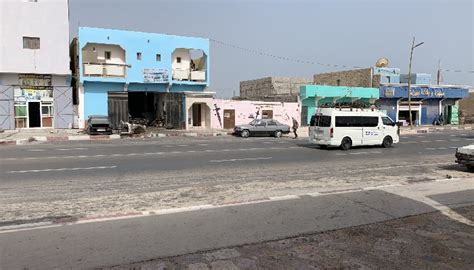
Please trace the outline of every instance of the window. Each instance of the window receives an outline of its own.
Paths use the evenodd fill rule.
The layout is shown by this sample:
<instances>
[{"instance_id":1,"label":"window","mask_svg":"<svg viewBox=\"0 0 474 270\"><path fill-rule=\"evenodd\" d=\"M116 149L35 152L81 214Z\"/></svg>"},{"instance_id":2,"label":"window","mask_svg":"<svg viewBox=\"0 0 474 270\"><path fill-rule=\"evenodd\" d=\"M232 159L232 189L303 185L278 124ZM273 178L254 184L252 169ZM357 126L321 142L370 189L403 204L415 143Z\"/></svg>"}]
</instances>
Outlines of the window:
<instances>
[{"instance_id":1,"label":"window","mask_svg":"<svg viewBox=\"0 0 474 270\"><path fill-rule=\"evenodd\" d=\"M374 127L378 126L378 117L367 117L341 116L337 116L336 119L336 127Z\"/></svg>"},{"instance_id":2,"label":"window","mask_svg":"<svg viewBox=\"0 0 474 270\"><path fill-rule=\"evenodd\" d=\"M137 60L142 60L142 53L141 52L137 52L136 56L137 54Z\"/></svg>"},{"instance_id":3,"label":"window","mask_svg":"<svg viewBox=\"0 0 474 270\"><path fill-rule=\"evenodd\" d=\"M181 63L181 57L177 57L176 61L177 59L177 63Z\"/></svg>"},{"instance_id":4,"label":"window","mask_svg":"<svg viewBox=\"0 0 474 270\"><path fill-rule=\"evenodd\" d=\"M23 37L23 48L26 49L40 49L40 38L38 37Z\"/></svg>"},{"instance_id":5,"label":"window","mask_svg":"<svg viewBox=\"0 0 474 270\"><path fill-rule=\"evenodd\" d=\"M382 121L384 125L388 125L393 126L394 124L394 122L388 117L382 117Z\"/></svg>"},{"instance_id":6,"label":"window","mask_svg":"<svg viewBox=\"0 0 474 270\"><path fill-rule=\"evenodd\" d=\"M312 117L310 124L313 126L326 127L330 127L331 125L331 116L316 115Z\"/></svg>"},{"instance_id":7,"label":"window","mask_svg":"<svg viewBox=\"0 0 474 270\"><path fill-rule=\"evenodd\" d=\"M255 125L256 126L264 126L267 124L265 122L260 120L261 121L258 120Z\"/></svg>"},{"instance_id":8,"label":"window","mask_svg":"<svg viewBox=\"0 0 474 270\"><path fill-rule=\"evenodd\" d=\"M161 61L161 54L156 54L156 61L159 62Z\"/></svg>"},{"instance_id":9,"label":"window","mask_svg":"<svg viewBox=\"0 0 474 270\"><path fill-rule=\"evenodd\" d=\"M45 117L50 117L54 116L54 112L52 103L43 103L41 107L42 116Z\"/></svg>"},{"instance_id":10,"label":"window","mask_svg":"<svg viewBox=\"0 0 474 270\"><path fill-rule=\"evenodd\" d=\"M109 51L105 51L105 58L106 60L110 60L111 58L111 52Z\"/></svg>"},{"instance_id":11,"label":"window","mask_svg":"<svg viewBox=\"0 0 474 270\"><path fill-rule=\"evenodd\" d=\"M21 104L17 105L14 105L15 117L15 128L26 128L27 126L27 109L26 104Z\"/></svg>"},{"instance_id":12,"label":"window","mask_svg":"<svg viewBox=\"0 0 474 270\"><path fill-rule=\"evenodd\" d=\"M269 126L275 126L278 124L274 121L268 121L267 124Z\"/></svg>"}]
</instances>

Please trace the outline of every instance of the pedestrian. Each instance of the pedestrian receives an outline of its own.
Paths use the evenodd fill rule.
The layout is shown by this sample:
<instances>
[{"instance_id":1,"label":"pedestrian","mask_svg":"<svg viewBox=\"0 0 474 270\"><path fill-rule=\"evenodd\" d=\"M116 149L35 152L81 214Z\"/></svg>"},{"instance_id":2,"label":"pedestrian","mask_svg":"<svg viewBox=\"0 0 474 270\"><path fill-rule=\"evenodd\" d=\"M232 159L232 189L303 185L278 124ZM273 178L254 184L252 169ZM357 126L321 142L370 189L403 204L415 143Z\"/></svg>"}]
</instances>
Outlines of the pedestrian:
<instances>
[{"instance_id":1,"label":"pedestrian","mask_svg":"<svg viewBox=\"0 0 474 270\"><path fill-rule=\"evenodd\" d=\"M297 128L298 130L299 125L297 121L293 116L292 118L293 123L292 127L294 135L295 136L294 139L297 139L298 137L297 132Z\"/></svg>"}]
</instances>

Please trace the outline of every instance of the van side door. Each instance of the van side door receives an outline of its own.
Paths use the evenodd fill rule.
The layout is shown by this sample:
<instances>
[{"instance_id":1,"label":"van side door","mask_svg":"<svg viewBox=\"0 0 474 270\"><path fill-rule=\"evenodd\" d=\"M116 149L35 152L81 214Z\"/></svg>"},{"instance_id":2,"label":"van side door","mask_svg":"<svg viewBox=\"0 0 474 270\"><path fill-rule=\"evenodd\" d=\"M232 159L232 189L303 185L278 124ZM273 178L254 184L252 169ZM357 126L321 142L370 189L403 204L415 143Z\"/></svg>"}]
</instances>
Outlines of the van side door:
<instances>
[{"instance_id":1,"label":"van side door","mask_svg":"<svg viewBox=\"0 0 474 270\"><path fill-rule=\"evenodd\" d=\"M362 126L363 132L363 136L362 141L363 145L374 145L379 144L382 142L383 138L383 132L380 125L379 120L380 116L362 116L364 117L360 117L360 120L363 127Z\"/></svg>"}]
</instances>

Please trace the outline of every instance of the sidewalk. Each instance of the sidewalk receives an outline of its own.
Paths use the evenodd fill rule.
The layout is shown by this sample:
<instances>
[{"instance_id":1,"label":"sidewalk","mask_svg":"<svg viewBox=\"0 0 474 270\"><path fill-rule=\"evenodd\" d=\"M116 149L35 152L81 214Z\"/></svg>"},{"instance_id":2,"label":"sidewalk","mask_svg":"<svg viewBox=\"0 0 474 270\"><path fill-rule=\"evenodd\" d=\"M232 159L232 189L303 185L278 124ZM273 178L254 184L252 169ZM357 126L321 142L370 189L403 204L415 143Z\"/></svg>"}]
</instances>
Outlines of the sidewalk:
<instances>
[{"instance_id":1,"label":"sidewalk","mask_svg":"<svg viewBox=\"0 0 474 270\"><path fill-rule=\"evenodd\" d=\"M466 124L468 125L463 125L453 126L449 125L441 126L431 126L433 125L427 126L414 126L412 130L409 126L407 126L401 127L401 135L413 134L428 133L432 133L437 131L452 130L474 130L474 125L472 124Z\"/></svg>"}]
</instances>

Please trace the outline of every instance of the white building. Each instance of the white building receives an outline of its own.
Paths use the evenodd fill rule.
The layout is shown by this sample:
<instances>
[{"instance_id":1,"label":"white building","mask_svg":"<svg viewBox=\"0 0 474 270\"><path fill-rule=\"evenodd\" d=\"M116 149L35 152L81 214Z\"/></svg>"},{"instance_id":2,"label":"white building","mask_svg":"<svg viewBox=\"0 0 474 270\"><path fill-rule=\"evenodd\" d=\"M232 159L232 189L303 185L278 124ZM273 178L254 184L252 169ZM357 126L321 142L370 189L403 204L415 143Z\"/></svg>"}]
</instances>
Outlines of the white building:
<instances>
[{"instance_id":1,"label":"white building","mask_svg":"<svg viewBox=\"0 0 474 270\"><path fill-rule=\"evenodd\" d=\"M0 0L0 128L6 129L23 128L44 128L48 127L67 128L73 124L73 105L71 85L69 49L69 43L68 0Z\"/></svg>"}]
</instances>

